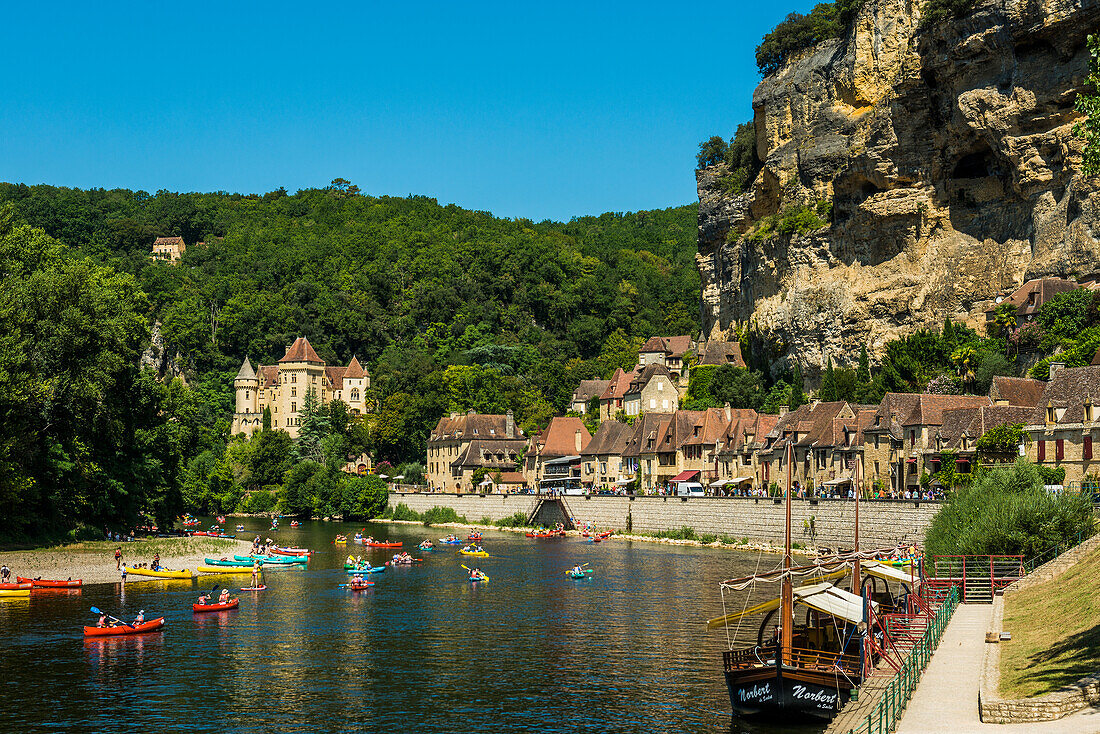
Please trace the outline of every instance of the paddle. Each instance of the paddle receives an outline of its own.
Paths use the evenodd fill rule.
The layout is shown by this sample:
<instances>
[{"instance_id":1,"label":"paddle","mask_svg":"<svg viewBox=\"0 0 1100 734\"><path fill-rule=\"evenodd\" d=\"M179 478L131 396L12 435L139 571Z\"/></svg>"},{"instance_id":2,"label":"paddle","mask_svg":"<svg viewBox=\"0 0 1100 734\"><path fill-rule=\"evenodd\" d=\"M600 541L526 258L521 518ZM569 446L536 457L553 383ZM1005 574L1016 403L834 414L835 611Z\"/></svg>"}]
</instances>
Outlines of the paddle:
<instances>
[{"instance_id":1,"label":"paddle","mask_svg":"<svg viewBox=\"0 0 1100 734\"><path fill-rule=\"evenodd\" d=\"M569 573L573 570L573 566L569 568L562 571L564 572L561 573ZM590 565L590 562L581 565L580 568L583 569L587 566Z\"/></svg>"},{"instance_id":2,"label":"paddle","mask_svg":"<svg viewBox=\"0 0 1100 734\"><path fill-rule=\"evenodd\" d=\"M128 626L132 629L136 629L133 624L129 623L110 615L108 615L103 612L93 605L90 609L92 613L106 616L109 619L122 625Z\"/></svg>"}]
</instances>

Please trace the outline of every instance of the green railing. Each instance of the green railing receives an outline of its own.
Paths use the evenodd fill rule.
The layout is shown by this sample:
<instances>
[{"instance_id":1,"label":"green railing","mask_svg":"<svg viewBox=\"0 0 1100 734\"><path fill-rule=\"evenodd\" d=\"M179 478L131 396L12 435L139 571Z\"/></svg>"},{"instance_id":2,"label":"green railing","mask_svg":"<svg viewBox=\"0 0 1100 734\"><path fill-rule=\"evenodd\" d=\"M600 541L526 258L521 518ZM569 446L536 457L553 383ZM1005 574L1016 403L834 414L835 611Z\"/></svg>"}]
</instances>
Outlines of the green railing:
<instances>
[{"instance_id":1,"label":"green railing","mask_svg":"<svg viewBox=\"0 0 1100 734\"><path fill-rule=\"evenodd\" d=\"M920 639L910 652L900 670L882 692L880 699L859 726L848 730L848 734L888 734L894 731L920 679L922 673L936 649L944 631L958 604L958 587L952 587Z\"/></svg>"}]
</instances>

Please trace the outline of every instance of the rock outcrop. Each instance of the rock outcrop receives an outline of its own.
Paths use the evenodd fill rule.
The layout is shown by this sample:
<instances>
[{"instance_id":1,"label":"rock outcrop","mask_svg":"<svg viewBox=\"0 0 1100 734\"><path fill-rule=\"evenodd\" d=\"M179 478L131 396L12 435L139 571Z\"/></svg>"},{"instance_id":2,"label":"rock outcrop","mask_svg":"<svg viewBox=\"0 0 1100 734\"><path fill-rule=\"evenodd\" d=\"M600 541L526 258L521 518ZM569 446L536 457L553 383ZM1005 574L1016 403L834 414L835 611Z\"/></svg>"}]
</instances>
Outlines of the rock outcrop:
<instances>
[{"instance_id":1,"label":"rock outcrop","mask_svg":"<svg viewBox=\"0 0 1100 734\"><path fill-rule=\"evenodd\" d=\"M722 193L723 164L697 172L700 205L698 266L702 276L704 331L710 337L731 337L735 328L746 328L778 358L774 370L795 357L810 378L830 358L838 365L853 365L863 343L877 356L887 341L953 317L979 327L995 296L1039 275L1083 276L1100 270L1100 213L1094 195L1099 185L1078 172L1082 143L1071 131L1078 116L1072 106L1087 74L1086 34L1100 30L1100 0L1004 0L982 3L968 18L927 28L919 26L922 0L867 0L846 39L821 44L760 82L753 99L757 153L764 166L744 195ZM832 224L812 232L762 237L753 233L762 219L789 206L831 201Z\"/></svg>"}]
</instances>

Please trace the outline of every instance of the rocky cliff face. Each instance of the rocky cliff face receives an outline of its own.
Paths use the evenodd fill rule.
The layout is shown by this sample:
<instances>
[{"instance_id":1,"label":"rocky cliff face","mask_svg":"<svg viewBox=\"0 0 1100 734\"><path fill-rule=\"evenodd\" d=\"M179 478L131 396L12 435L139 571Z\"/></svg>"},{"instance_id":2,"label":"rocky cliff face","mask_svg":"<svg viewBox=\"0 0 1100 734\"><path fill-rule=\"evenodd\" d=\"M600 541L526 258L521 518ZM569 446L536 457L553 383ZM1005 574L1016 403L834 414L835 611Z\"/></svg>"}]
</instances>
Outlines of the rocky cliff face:
<instances>
[{"instance_id":1,"label":"rocky cliff face","mask_svg":"<svg viewBox=\"0 0 1100 734\"><path fill-rule=\"evenodd\" d=\"M1078 173L1081 143L1072 133L1075 100L1087 73L1086 34L1100 30L1100 0L1003 0L983 3L970 17L935 28L919 28L921 0L868 0L847 39L824 43L761 82L753 96L757 150L764 167L743 196L722 194L720 179L729 172L721 165L699 171L699 254L705 331L712 337L730 336L736 327L748 327L777 356L798 359L809 377L831 357L839 365L855 363L862 343L876 356L887 341L950 317L979 326L994 296L1039 275L1085 275L1100 271L1100 211L1094 196L1099 186ZM810 233L767 237L751 236L761 219L791 205L831 201L832 225Z\"/></svg>"}]
</instances>

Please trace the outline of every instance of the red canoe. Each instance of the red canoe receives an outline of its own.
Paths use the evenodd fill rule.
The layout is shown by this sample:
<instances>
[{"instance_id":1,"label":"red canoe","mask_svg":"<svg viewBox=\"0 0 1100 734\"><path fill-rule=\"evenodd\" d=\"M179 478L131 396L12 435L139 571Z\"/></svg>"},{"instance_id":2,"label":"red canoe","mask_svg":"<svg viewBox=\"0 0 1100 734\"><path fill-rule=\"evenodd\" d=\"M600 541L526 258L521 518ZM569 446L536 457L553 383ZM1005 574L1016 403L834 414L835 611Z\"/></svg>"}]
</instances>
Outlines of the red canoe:
<instances>
[{"instance_id":1,"label":"red canoe","mask_svg":"<svg viewBox=\"0 0 1100 734\"><path fill-rule=\"evenodd\" d=\"M111 627L106 627L84 626L84 637L129 635L151 632L161 629L165 624L164 618L160 617L138 625L131 626L124 624Z\"/></svg>"},{"instance_id":2,"label":"red canoe","mask_svg":"<svg viewBox=\"0 0 1100 734\"><path fill-rule=\"evenodd\" d=\"M402 547L402 542L376 542L374 543L368 543L368 547L385 548L398 548Z\"/></svg>"},{"instance_id":3,"label":"red canoe","mask_svg":"<svg viewBox=\"0 0 1100 734\"><path fill-rule=\"evenodd\" d=\"M367 582L360 585L352 584L348 584L347 587L351 590L357 591L366 590L373 586L374 582Z\"/></svg>"},{"instance_id":4,"label":"red canoe","mask_svg":"<svg viewBox=\"0 0 1100 734\"><path fill-rule=\"evenodd\" d=\"M292 556L311 555L312 551L308 549L298 548L270 548L269 551L272 554L279 555Z\"/></svg>"},{"instance_id":5,"label":"red canoe","mask_svg":"<svg viewBox=\"0 0 1100 734\"><path fill-rule=\"evenodd\" d=\"M0 590L24 590L33 588L30 580L19 579L19 583L0 583Z\"/></svg>"},{"instance_id":6,"label":"red canoe","mask_svg":"<svg viewBox=\"0 0 1100 734\"><path fill-rule=\"evenodd\" d=\"M82 586L82 579L72 580L55 580L35 579L16 577L20 584L29 583L35 588L77 588Z\"/></svg>"},{"instance_id":7,"label":"red canoe","mask_svg":"<svg viewBox=\"0 0 1100 734\"><path fill-rule=\"evenodd\" d=\"M221 611L238 608L239 604L239 598L235 598L225 603L219 603L200 605L202 604L193 604L193 612L204 612Z\"/></svg>"}]
</instances>

